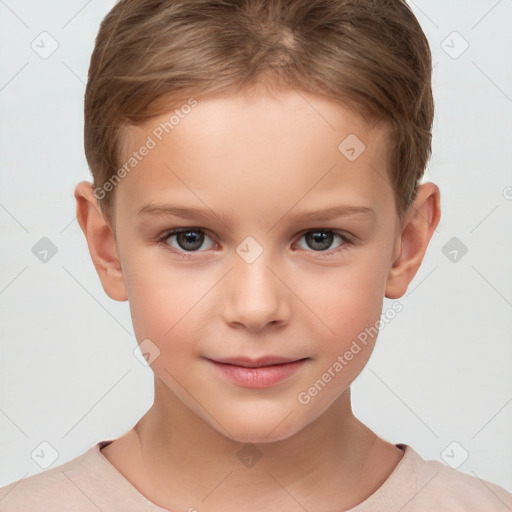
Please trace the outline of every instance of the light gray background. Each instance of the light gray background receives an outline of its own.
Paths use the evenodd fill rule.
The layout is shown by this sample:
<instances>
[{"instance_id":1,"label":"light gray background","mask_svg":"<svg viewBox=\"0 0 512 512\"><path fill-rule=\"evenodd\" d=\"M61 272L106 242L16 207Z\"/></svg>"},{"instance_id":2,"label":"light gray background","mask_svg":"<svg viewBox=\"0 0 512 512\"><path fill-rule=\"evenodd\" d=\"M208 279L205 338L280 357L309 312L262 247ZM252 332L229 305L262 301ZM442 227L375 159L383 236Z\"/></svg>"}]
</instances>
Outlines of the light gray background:
<instances>
[{"instance_id":1,"label":"light gray background","mask_svg":"<svg viewBox=\"0 0 512 512\"><path fill-rule=\"evenodd\" d=\"M8 0L0 2L0 100L2 121L0 151L1 189L0 193L1 253L0 300L1 314L0 485L43 471L31 454L49 444L59 453L51 468L77 456L100 440L117 438L131 428L152 404L152 372L132 354L136 345L127 304L109 300L101 286L76 219L73 189L78 180L91 180L83 151L83 98L89 58L101 19L115 3L111 0L29 2ZM354 410L360 419L390 442L409 444L426 459L444 459L457 466L469 454L458 470L492 481L512 491L512 262L512 142L512 0L416 0L410 4L428 36L433 54L436 109L432 158L425 178L439 184L442 194L442 219L422 265L402 302L404 309L381 333L371 361L353 386ZM44 264L31 249L43 237L48 237L59 251ZM454 262L441 249L455 236L469 251ZM56 51L45 59L37 53L51 50L52 38L59 42ZM470 47L461 55L466 40Z\"/></svg>"}]
</instances>

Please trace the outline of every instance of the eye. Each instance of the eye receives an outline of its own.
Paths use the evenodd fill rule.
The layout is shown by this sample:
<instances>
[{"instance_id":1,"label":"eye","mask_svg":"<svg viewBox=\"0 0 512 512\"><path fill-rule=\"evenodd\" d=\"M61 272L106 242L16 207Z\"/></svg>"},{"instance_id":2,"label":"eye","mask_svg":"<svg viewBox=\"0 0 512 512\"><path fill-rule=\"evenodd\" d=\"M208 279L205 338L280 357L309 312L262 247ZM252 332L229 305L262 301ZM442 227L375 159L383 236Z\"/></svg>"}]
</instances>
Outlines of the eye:
<instances>
[{"instance_id":1,"label":"eye","mask_svg":"<svg viewBox=\"0 0 512 512\"><path fill-rule=\"evenodd\" d=\"M198 249L203 245L205 238L208 238L203 230L195 228L184 228L173 230L165 234L165 235L160 241L170 246L174 250L178 252L198 252ZM215 247L216 244L213 241L209 248ZM175 243L169 242L174 238Z\"/></svg>"},{"instance_id":2,"label":"eye","mask_svg":"<svg viewBox=\"0 0 512 512\"><path fill-rule=\"evenodd\" d=\"M302 235L300 239L304 238L308 247L313 249L314 252L325 253L326 256L339 251L341 247L350 245L351 241L345 236L331 230L321 229L315 229L307 232ZM341 242L334 250L328 251L332 244L335 237L339 238Z\"/></svg>"},{"instance_id":3,"label":"eye","mask_svg":"<svg viewBox=\"0 0 512 512\"><path fill-rule=\"evenodd\" d=\"M210 245L203 249L208 249L215 248L217 244L208 237L203 229L195 228L179 228L166 233L159 241L175 252L186 254L203 251L198 250L203 246L205 239L210 240ZM316 229L303 233L301 237L306 241L307 248L313 249L312 252L319 253L323 256L327 256L340 251L344 248L351 245L350 239L342 234L326 229ZM337 238L342 241L333 250L329 250L335 238Z\"/></svg>"}]
</instances>

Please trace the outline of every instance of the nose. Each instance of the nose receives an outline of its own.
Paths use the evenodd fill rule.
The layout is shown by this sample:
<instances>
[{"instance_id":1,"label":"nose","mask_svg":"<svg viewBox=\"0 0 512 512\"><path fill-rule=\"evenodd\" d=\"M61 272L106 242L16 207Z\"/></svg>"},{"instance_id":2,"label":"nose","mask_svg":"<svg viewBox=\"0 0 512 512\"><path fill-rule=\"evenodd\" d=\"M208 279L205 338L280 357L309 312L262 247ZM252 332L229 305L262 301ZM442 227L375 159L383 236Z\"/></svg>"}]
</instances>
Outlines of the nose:
<instances>
[{"instance_id":1,"label":"nose","mask_svg":"<svg viewBox=\"0 0 512 512\"><path fill-rule=\"evenodd\" d=\"M285 284L286 280L274 267L264 251L257 260L249 263L236 256L233 269L228 275L223 287L225 291L223 298L223 312L225 321L233 327L243 327L252 332L260 331L270 324L278 327L286 324L289 320L291 313L290 299L292 294Z\"/></svg>"}]
</instances>

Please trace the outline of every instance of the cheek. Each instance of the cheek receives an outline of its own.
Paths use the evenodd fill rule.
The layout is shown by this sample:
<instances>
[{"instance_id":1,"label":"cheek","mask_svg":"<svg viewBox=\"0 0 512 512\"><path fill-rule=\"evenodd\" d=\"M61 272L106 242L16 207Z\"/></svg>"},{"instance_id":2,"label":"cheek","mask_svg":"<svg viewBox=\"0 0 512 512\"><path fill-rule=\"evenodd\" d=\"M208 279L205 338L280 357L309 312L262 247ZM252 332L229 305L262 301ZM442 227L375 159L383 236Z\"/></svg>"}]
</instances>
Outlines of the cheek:
<instances>
[{"instance_id":1,"label":"cheek","mask_svg":"<svg viewBox=\"0 0 512 512\"><path fill-rule=\"evenodd\" d=\"M375 250L361 256L358 261L337 270L329 269L329 279L317 280L317 288L312 288L313 282L306 283L302 289L308 305L322 321L315 318L316 332L312 337L316 342L316 349L318 360L322 373L314 376L324 382L329 382L326 392L322 392L322 401L332 399L358 376L370 358L376 341L383 302L383 290L385 279L385 267L378 258L379 251ZM314 289L314 293L307 294L307 288Z\"/></svg>"},{"instance_id":2,"label":"cheek","mask_svg":"<svg viewBox=\"0 0 512 512\"><path fill-rule=\"evenodd\" d=\"M360 373L370 358L378 333L379 321L382 309L383 297L381 291L383 279L382 269L370 266L366 261L356 265L350 265L350 271L343 269L330 273L329 279L324 279L321 287L312 294L306 295L308 307L319 317L312 322L309 315L305 318L303 328L311 332L310 340L315 340L315 356L317 360L314 371L303 384L297 398L299 404L308 406L311 414L319 414L351 384ZM302 293L306 293L312 282L304 284ZM316 326L314 331L310 331L312 325Z\"/></svg>"},{"instance_id":3,"label":"cheek","mask_svg":"<svg viewBox=\"0 0 512 512\"><path fill-rule=\"evenodd\" d=\"M375 323L379 318L382 308L385 277L384 267L379 267L379 264L366 258L337 269L332 268L326 269L326 274L313 276L302 274L296 288L298 297L304 297L304 301L312 315L317 316L317 322L323 329L327 336L336 337L345 339L358 334L359 330Z\"/></svg>"},{"instance_id":4,"label":"cheek","mask_svg":"<svg viewBox=\"0 0 512 512\"><path fill-rule=\"evenodd\" d=\"M174 270L168 265L154 262L147 262L142 258L127 263L125 272L128 297L132 319L137 339L152 337L160 343L164 343L181 330L192 322L197 321L194 317L201 302L211 285L204 280L200 280L193 276L192 271Z\"/></svg>"}]
</instances>

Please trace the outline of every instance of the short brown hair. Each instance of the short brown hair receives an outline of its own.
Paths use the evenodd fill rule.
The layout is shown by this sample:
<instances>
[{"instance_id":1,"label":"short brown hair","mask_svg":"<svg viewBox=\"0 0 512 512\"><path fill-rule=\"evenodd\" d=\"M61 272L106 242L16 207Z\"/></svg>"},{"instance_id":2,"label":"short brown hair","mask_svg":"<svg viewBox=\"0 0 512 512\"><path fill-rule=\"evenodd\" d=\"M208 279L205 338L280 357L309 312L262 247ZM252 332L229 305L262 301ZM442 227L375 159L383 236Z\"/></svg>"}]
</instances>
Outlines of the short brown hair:
<instances>
[{"instance_id":1,"label":"short brown hair","mask_svg":"<svg viewBox=\"0 0 512 512\"><path fill-rule=\"evenodd\" d=\"M404 0L120 0L102 21L91 59L85 96L85 153L96 187L103 187L122 165L122 134L125 126L136 125L169 110L169 101L193 95L233 92L258 83L272 83L326 96L356 110L367 119L386 122L390 128L389 176L394 189L397 212L402 217L412 202L431 152L431 133L434 111L431 83L431 54L427 39L413 13ZM113 192L97 200L110 223L113 211Z\"/></svg>"}]
</instances>

